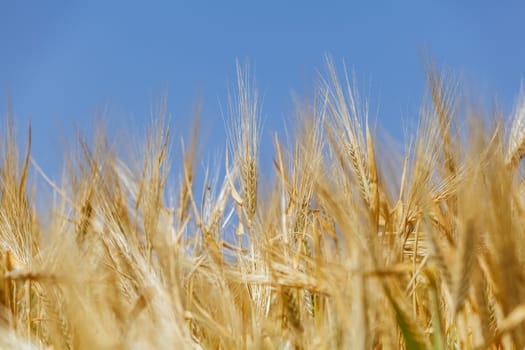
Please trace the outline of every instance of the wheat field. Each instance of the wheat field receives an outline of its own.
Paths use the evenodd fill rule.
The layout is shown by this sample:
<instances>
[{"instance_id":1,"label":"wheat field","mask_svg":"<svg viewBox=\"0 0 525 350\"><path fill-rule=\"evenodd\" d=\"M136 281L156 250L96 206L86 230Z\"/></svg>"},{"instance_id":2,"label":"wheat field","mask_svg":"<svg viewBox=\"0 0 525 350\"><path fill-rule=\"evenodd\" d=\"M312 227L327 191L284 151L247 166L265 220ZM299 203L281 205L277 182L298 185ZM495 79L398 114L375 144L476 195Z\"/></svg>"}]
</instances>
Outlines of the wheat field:
<instances>
[{"instance_id":1,"label":"wheat field","mask_svg":"<svg viewBox=\"0 0 525 350\"><path fill-rule=\"evenodd\" d=\"M504 116L496 109L487 112L462 100L460 80L430 64L425 67L427 87L416 130L408 135L401 151L388 145L369 122L367 102L360 97L352 80L329 61L326 75L319 77L314 100L299 106L293 120L293 137L263 138L260 99L249 70L238 67L237 90L231 95L224 146L228 149L217 165L198 173L198 124L176 157L168 119L162 109L140 143L140 153L124 158L102 129L96 131L93 142L78 137L78 150L66 154L62 180L51 180L31 156L31 129L24 147L18 147L10 110L3 116L6 126L0 151L0 349L523 349L525 345L525 186L520 161L525 155L525 98L518 99L512 116ZM54 193L44 211L35 209L41 191L34 186L36 176ZM273 163L269 170L261 171L261 152L271 152Z\"/></svg>"}]
</instances>

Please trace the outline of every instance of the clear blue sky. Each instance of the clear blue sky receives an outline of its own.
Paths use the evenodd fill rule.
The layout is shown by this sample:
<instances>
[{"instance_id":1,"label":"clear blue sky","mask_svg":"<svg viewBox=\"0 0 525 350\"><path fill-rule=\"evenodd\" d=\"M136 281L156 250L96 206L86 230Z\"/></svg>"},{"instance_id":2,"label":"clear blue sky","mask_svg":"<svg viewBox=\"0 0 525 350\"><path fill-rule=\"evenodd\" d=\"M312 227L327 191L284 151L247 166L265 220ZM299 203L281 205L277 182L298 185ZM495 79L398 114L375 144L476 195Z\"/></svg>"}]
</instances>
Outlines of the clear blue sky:
<instances>
[{"instance_id":1,"label":"clear blue sky","mask_svg":"<svg viewBox=\"0 0 525 350\"><path fill-rule=\"evenodd\" d=\"M402 138L403 120L415 119L425 82L419 52L430 49L437 63L460 72L466 81L484 97L497 95L506 110L510 109L525 74L525 6L518 2L496 1L334 1L96 1L1 1L0 8L0 91L10 90L16 118L20 127L31 117L34 131L34 157L51 175L56 175L61 147L60 138L71 134L74 126L88 128L97 110L106 110L110 128L141 128L149 118L150 108L167 89L169 108L176 126L185 131L192 106L200 97L204 106L204 132L208 149L224 145L225 135L219 104L227 105L227 86L235 81L235 59L251 61L259 88L264 97L263 114L266 120L263 144L271 144L271 131L281 131L293 107L291 96L292 90L301 95L310 93L318 71L324 71L323 56L329 52L338 63L343 60L355 70L363 94L370 97L373 118L396 138ZM7 100L1 95L0 107L3 116Z\"/></svg>"}]
</instances>

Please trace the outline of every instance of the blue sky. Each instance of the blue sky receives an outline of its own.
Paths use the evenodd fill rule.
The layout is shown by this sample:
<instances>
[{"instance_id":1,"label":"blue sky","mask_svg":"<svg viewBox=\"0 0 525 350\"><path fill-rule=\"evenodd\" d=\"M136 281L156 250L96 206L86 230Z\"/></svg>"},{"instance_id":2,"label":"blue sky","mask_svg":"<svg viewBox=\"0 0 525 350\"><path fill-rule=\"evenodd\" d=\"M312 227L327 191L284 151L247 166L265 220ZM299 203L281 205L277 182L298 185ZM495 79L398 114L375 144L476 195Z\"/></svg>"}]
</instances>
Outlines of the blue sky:
<instances>
[{"instance_id":1,"label":"blue sky","mask_svg":"<svg viewBox=\"0 0 525 350\"><path fill-rule=\"evenodd\" d=\"M401 139L404 122L415 119L423 91L424 77L420 53L430 51L438 64L460 73L469 90L487 100L496 95L506 111L510 110L525 73L524 25L525 5L513 2L455 1L420 1L257 1L167 1L163 2L151 1L3 1L0 7L0 108L3 116L6 106L5 92L9 90L18 126L23 128L29 116L32 120L34 145L33 156L49 174L56 177L64 145L62 138L71 138L74 127L88 131L97 111L106 111L106 123L110 129L142 129L160 96L168 92L168 108L179 136L187 129L191 110L197 101L202 100L205 149L216 149L225 143L224 125L219 106L227 104L227 89L235 80L235 60L249 61L255 73L258 87L264 99L263 112L266 122L262 138L263 144L271 145L271 131L281 132L293 109L292 91L301 96L310 95L319 70L324 71L323 56L329 52L337 63L343 60L355 71L362 95L369 96L373 119L396 138ZM263 147L264 153L271 153L272 147Z\"/></svg>"}]
</instances>

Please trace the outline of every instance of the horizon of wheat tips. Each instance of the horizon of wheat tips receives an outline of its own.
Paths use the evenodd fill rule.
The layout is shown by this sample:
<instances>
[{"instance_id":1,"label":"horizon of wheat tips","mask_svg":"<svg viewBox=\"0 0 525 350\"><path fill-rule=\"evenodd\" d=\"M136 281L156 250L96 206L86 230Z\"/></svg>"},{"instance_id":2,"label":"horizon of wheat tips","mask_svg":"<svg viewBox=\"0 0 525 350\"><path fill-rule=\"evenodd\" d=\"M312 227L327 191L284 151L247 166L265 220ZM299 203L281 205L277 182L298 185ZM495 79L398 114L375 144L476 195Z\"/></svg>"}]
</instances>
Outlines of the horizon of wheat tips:
<instances>
[{"instance_id":1,"label":"horizon of wheat tips","mask_svg":"<svg viewBox=\"0 0 525 350\"><path fill-rule=\"evenodd\" d=\"M525 184L523 176L525 96L520 93L511 116L504 119L498 110L486 112L462 99L463 83L450 72L442 72L433 62L424 66L427 84L418 123L403 148L388 143L370 122L368 101L360 96L355 80L328 58L326 71L316 82L312 99L300 101L288 120L291 132L274 132L267 140L262 128L263 105L249 67L237 64L236 88L229 95L223 158L221 152L203 169L197 166L202 144L198 136L201 109L196 109L190 139L181 142L180 151L172 141L176 137L163 100L152 123L142 135L143 144L120 149L125 142L97 127L91 140L79 134L77 148L66 149L61 181L50 178L31 155L32 133L39 132L29 127L24 146L20 148L11 107L5 114L5 127L0 145L0 349L160 349L509 349L525 347ZM272 152L272 167L261 167L261 154ZM53 195L46 198L37 177L42 179ZM49 201L44 210L36 210L37 200Z\"/></svg>"}]
</instances>

